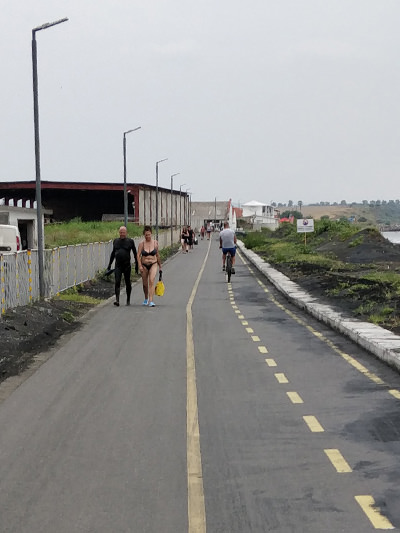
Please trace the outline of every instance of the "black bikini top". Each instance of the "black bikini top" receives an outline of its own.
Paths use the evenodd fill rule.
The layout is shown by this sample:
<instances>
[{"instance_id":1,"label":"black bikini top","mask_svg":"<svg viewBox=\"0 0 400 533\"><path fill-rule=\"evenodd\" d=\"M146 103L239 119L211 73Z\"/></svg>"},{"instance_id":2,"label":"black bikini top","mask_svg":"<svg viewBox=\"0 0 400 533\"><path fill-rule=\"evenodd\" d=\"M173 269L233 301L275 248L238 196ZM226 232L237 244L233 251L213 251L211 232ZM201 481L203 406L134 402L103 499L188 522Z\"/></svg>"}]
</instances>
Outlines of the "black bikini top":
<instances>
[{"instance_id":1,"label":"black bikini top","mask_svg":"<svg viewBox=\"0 0 400 533\"><path fill-rule=\"evenodd\" d=\"M155 249L151 250L153 251L147 252L147 251L143 249L141 253L141 255L146 257L149 256L155 256L157 254L157 250Z\"/></svg>"}]
</instances>

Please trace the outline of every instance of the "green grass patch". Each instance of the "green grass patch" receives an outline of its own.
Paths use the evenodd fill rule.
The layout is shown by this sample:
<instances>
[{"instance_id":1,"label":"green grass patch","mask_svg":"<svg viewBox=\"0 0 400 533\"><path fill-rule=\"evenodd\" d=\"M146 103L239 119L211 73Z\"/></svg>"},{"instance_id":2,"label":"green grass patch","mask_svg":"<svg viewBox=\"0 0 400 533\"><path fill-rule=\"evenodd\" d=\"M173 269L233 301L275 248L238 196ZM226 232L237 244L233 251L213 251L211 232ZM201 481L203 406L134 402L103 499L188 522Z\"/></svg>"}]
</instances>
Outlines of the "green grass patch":
<instances>
[{"instance_id":1,"label":"green grass patch","mask_svg":"<svg viewBox=\"0 0 400 533\"><path fill-rule=\"evenodd\" d=\"M358 246L362 244L364 241L363 235L358 237L352 240L349 244L349 248L353 248Z\"/></svg>"},{"instance_id":2,"label":"green grass patch","mask_svg":"<svg viewBox=\"0 0 400 533\"><path fill-rule=\"evenodd\" d=\"M107 242L118 237L118 231L122 224L120 221L107 222L97 221L82 222L80 219L75 219L59 224L50 224L45 226L45 238L46 248L53 248L61 246L71 245L84 243L101 242ZM129 222L128 227L128 236L132 238L143 235L143 227Z\"/></svg>"},{"instance_id":3,"label":"green grass patch","mask_svg":"<svg viewBox=\"0 0 400 533\"><path fill-rule=\"evenodd\" d=\"M368 320L373 323L377 325L386 324L388 323L388 319L393 312L393 309L388 307L384 307L373 313L368 316Z\"/></svg>"},{"instance_id":4,"label":"green grass patch","mask_svg":"<svg viewBox=\"0 0 400 533\"><path fill-rule=\"evenodd\" d=\"M78 293L68 293L66 294L63 292L56 297L57 300L66 301L76 302L81 303L93 305L96 305L102 302L102 300L86 295Z\"/></svg>"},{"instance_id":5,"label":"green grass patch","mask_svg":"<svg viewBox=\"0 0 400 533\"><path fill-rule=\"evenodd\" d=\"M69 323L73 323L75 321L75 317L72 312L68 311L65 311L62 315L63 320L64 320Z\"/></svg>"}]
</instances>

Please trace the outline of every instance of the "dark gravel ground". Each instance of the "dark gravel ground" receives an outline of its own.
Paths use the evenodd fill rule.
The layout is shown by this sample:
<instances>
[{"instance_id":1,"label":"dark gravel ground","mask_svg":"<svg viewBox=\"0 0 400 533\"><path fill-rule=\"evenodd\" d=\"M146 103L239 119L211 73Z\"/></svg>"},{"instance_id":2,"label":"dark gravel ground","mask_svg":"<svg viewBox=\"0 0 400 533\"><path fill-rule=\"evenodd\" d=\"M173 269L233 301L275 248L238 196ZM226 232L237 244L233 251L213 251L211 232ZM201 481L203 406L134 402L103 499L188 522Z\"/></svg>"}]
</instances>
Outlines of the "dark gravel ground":
<instances>
[{"instance_id":1,"label":"dark gravel ground","mask_svg":"<svg viewBox=\"0 0 400 533\"><path fill-rule=\"evenodd\" d=\"M400 290L390 281L372 281L364 276L373 273L392 273L395 277L400 275L400 245L391 243L376 231L372 232L367 229L344 241L327 241L316 250L334 257L347 264L343 269L331 271L317 266L313 263L280 263L273 266L298 284L310 294L348 316L355 317L364 321L371 321L371 315L384 316L384 322L379 322L380 326L400 335Z\"/></svg>"},{"instance_id":2,"label":"dark gravel ground","mask_svg":"<svg viewBox=\"0 0 400 533\"><path fill-rule=\"evenodd\" d=\"M31 305L18 307L5 313L0 320L0 382L11 376L19 374L28 367L36 354L46 351L52 347L61 336L78 329L82 325L81 318L87 311L97 305L53 299L46 301L36 302ZM113 295L114 287L112 282L100 279L93 282L86 282L79 293L97 298L101 302Z\"/></svg>"}]
</instances>

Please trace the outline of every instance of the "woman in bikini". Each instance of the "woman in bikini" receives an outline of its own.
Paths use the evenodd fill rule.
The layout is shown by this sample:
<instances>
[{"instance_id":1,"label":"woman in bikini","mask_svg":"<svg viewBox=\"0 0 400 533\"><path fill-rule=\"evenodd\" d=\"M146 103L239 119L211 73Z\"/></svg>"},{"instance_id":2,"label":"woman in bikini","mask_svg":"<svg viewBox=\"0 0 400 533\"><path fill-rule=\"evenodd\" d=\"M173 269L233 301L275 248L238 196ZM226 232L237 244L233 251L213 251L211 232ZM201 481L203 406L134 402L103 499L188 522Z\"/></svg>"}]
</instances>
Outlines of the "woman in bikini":
<instances>
[{"instance_id":1,"label":"woman in bikini","mask_svg":"<svg viewBox=\"0 0 400 533\"><path fill-rule=\"evenodd\" d=\"M153 301L154 291L154 283L157 271L157 263L161 273L161 261L158 246L158 242L152 238L152 231L150 226L145 226L143 232L144 236L144 240L139 243L137 255L138 255L138 262L139 268L142 278L144 294L145 298L142 305L148 305L153 308L155 305Z\"/></svg>"}]
</instances>

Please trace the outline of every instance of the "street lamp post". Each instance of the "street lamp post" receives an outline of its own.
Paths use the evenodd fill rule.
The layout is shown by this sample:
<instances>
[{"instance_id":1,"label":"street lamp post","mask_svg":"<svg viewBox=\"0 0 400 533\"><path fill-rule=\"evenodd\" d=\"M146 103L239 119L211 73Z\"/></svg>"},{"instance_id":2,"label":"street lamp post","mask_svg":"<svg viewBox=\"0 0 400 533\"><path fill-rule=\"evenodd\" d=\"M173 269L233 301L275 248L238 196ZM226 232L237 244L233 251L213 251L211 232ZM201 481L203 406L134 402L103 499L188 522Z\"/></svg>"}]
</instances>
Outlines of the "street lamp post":
<instances>
[{"instance_id":1,"label":"street lamp post","mask_svg":"<svg viewBox=\"0 0 400 533\"><path fill-rule=\"evenodd\" d=\"M156 162L156 240L158 241L159 224L158 207L159 202L158 201L158 175L158 167L159 163L163 162L168 160L168 158L165 158Z\"/></svg>"},{"instance_id":2,"label":"street lamp post","mask_svg":"<svg viewBox=\"0 0 400 533\"><path fill-rule=\"evenodd\" d=\"M62 23L68 21L67 17L50 23L46 23L36 28L32 29L32 61L33 83L34 126L35 152L36 187L37 221L38 243L38 253L39 287L40 298L44 298L45 294L44 275L44 240L42 222L41 180L40 163L39 119L38 90L37 52L36 33L37 32Z\"/></svg>"},{"instance_id":3,"label":"street lamp post","mask_svg":"<svg viewBox=\"0 0 400 533\"><path fill-rule=\"evenodd\" d=\"M171 215L170 213L171 221L171 247L173 243L173 178L181 173L176 173L171 175Z\"/></svg>"},{"instance_id":4,"label":"street lamp post","mask_svg":"<svg viewBox=\"0 0 400 533\"><path fill-rule=\"evenodd\" d=\"M179 193L180 211L180 233L182 233L182 209L181 196L182 186L186 185L185 183L183 184L181 184L179 188Z\"/></svg>"},{"instance_id":5,"label":"street lamp post","mask_svg":"<svg viewBox=\"0 0 400 533\"><path fill-rule=\"evenodd\" d=\"M126 228L128 225L128 201L127 190L126 167L126 135L130 133L138 130L141 129L141 126L138 127L124 132L123 137L123 150L124 172L124 187L123 191L124 197L124 224Z\"/></svg>"}]
</instances>

